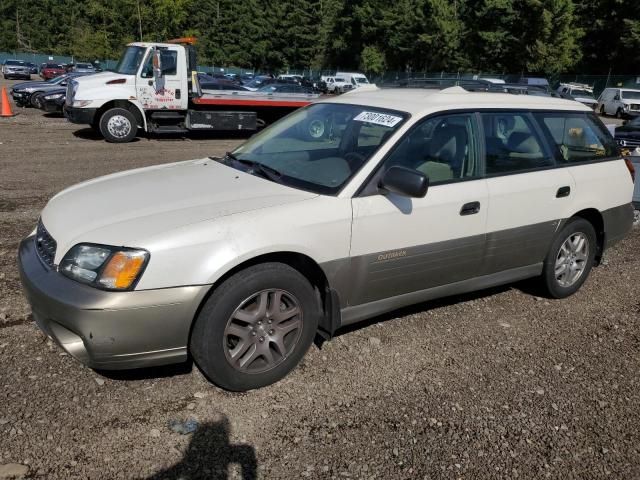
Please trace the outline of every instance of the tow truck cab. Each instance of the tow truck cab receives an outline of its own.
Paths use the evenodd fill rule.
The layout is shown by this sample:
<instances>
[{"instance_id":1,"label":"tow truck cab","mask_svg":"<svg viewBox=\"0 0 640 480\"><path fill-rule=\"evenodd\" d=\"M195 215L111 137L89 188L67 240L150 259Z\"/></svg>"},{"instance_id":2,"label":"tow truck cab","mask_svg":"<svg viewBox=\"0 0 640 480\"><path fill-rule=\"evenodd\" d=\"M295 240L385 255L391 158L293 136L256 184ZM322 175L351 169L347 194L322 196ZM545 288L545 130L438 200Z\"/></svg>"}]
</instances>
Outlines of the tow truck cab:
<instances>
[{"instance_id":1,"label":"tow truck cab","mask_svg":"<svg viewBox=\"0 0 640 480\"><path fill-rule=\"evenodd\" d=\"M130 141L137 135L138 129L158 133L183 133L193 130L254 130L283 116L295 109L311 103L313 95L287 95L287 97L258 95L254 92L223 92L203 92L198 83L194 39L179 39L165 43L134 42L128 45L114 70L76 79L69 84L64 108L65 116L73 123L90 125L110 142L121 143Z\"/></svg>"}]
</instances>

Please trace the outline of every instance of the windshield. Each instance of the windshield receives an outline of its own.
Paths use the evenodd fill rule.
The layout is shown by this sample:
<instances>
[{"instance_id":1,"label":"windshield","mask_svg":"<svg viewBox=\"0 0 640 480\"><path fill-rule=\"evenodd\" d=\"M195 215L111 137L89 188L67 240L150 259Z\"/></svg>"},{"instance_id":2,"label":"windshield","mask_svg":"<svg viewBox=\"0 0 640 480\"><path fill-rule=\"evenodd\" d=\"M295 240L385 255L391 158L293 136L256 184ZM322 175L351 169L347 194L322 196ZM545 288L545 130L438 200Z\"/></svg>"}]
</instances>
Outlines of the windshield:
<instances>
[{"instance_id":1,"label":"windshield","mask_svg":"<svg viewBox=\"0 0 640 480\"><path fill-rule=\"evenodd\" d=\"M368 84L369 82L366 77L355 77L356 82L360 84Z\"/></svg>"},{"instance_id":2,"label":"windshield","mask_svg":"<svg viewBox=\"0 0 640 480\"><path fill-rule=\"evenodd\" d=\"M593 92L581 89L574 89L572 90L571 91L571 95L575 97L583 97L594 98L593 93Z\"/></svg>"},{"instance_id":3,"label":"windshield","mask_svg":"<svg viewBox=\"0 0 640 480\"><path fill-rule=\"evenodd\" d=\"M626 99L640 99L640 91L628 90L623 90L621 91L622 95L621 98Z\"/></svg>"},{"instance_id":4,"label":"windshield","mask_svg":"<svg viewBox=\"0 0 640 480\"><path fill-rule=\"evenodd\" d=\"M64 81L67 77L67 75L63 75L61 76L55 77L47 81L46 82L46 83L51 84L58 84Z\"/></svg>"},{"instance_id":5,"label":"windshield","mask_svg":"<svg viewBox=\"0 0 640 480\"><path fill-rule=\"evenodd\" d=\"M296 111L253 137L221 161L228 165L256 174L267 169L270 173L269 179L292 187L327 195L337 194L347 182L389 138L402 124L408 116L403 113L354 105L319 103Z\"/></svg>"},{"instance_id":6,"label":"windshield","mask_svg":"<svg viewBox=\"0 0 640 480\"><path fill-rule=\"evenodd\" d=\"M335 80L335 82L345 82L345 79L343 78L336 77Z\"/></svg>"},{"instance_id":7,"label":"windshield","mask_svg":"<svg viewBox=\"0 0 640 480\"><path fill-rule=\"evenodd\" d=\"M144 47L134 46L127 47L114 70L115 73L134 75L136 74L144 56L146 50Z\"/></svg>"},{"instance_id":8,"label":"windshield","mask_svg":"<svg viewBox=\"0 0 640 480\"><path fill-rule=\"evenodd\" d=\"M82 63L78 63L77 65L76 63L76 68L79 68L88 69L92 68L92 65L90 64Z\"/></svg>"},{"instance_id":9,"label":"windshield","mask_svg":"<svg viewBox=\"0 0 640 480\"><path fill-rule=\"evenodd\" d=\"M636 126L640 127L640 117L635 117L635 118L631 120L626 124L636 127Z\"/></svg>"},{"instance_id":10,"label":"windshield","mask_svg":"<svg viewBox=\"0 0 640 480\"><path fill-rule=\"evenodd\" d=\"M11 60L7 60L5 63L5 65L9 65L22 66L24 65L24 62L23 61Z\"/></svg>"},{"instance_id":11,"label":"windshield","mask_svg":"<svg viewBox=\"0 0 640 480\"><path fill-rule=\"evenodd\" d=\"M44 68L51 69L63 69L62 65L58 64L46 64Z\"/></svg>"}]
</instances>

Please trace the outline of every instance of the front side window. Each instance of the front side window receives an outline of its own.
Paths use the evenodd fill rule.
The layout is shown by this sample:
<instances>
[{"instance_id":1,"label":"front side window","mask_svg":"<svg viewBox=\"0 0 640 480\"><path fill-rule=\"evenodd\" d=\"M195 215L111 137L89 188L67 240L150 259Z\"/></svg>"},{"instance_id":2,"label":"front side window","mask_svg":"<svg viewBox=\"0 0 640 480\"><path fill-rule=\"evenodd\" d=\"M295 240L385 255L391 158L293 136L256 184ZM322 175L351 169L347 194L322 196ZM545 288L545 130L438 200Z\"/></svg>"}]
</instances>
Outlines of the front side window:
<instances>
[{"instance_id":1,"label":"front side window","mask_svg":"<svg viewBox=\"0 0 640 480\"><path fill-rule=\"evenodd\" d=\"M590 114L576 113L540 113L536 115L540 124L545 127L557 146L561 160L568 163L596 160L616 156L618 151L616 143L603 125Z\"/></svg>"},{"instance_id":2,"label":"front side window","mask_svg":"<svg viewBox=\"0 0 640 480\"><path fill-rule=\"evenodd\" d=\"M554 159L550 152L547 152L533 125L532 119L526 113L508 112L501 112L497 113L481 113L485 138L486 166L486 172L487 176L501 175L554 166Z\"/></svg>"},{"instance_id":3,"label":"front side window","mask_svg":"<svg viewBox=\"0 0 640 480\"><path fill-rule=\"evenodd\" d=\"M479 166L473 117L469 114L456 114L429 118L416 126L399 142L383 165L383 172L393 166L400 166L418 171L428 176L431 185L479 177Z\"/></svg>"},{"instance_id":4,"label":"front side window","mask_svg":"<svg viewBox=\"0 0 640 480\"><path fill-rule=\"evenodd\" d=\"M402 112L344 104L317 103L293 113L257 134L221 161L226 164L292 187L329 195L336 194L405 121L407 115Z\"/></svg>"}]
</instances>

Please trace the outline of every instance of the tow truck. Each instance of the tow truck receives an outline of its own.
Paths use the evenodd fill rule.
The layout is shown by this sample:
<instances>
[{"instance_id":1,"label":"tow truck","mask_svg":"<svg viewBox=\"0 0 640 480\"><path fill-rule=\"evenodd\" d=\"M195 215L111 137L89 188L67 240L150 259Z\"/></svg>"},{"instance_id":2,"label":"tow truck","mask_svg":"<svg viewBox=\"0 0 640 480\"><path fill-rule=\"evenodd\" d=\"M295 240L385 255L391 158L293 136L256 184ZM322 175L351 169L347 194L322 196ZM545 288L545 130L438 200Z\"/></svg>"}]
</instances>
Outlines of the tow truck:
<instances>
[{"instance_id":1,"label":"tow truck","mask_svg":"<svg viewBox=\"0 0 640 480\"><path fill-rule=\"evenodd\" d=\"M73 123L89 125L109 142L118 143L130 142L142 131L157 134L167 133L182 134L192 131L254 131L286 115L292 111L316 101L320 95L299 93L246 92L220 90L210 91L201 89L198 82L195 43L197 39L189 37L171 40L165 43L137 42L128 44L114 70L75 79L68 84L64 112L67 119ZM317 135L317 126L310 125L310 135Z\"/></svg>"}]
</instances>

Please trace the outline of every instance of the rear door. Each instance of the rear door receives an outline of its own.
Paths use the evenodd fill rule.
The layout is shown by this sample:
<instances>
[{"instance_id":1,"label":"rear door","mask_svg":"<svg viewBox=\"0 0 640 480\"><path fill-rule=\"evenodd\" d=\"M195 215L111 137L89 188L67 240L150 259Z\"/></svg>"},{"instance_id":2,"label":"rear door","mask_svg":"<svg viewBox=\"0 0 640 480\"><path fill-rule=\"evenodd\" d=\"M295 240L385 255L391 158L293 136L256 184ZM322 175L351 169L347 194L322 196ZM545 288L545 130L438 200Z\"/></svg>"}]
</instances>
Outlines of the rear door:
<instances>
[{"instance_id":1,"label":"rear door","mask_svg":"<svg viewBox=\"0 0 640 480\"><path fill-rule=\"evenodd\" d=\"M397 144L361 194L353 199L352 256L352 277L349 305L354 306L452 283L476 276L479 271L484 247L488 197L486 180L479 177L480 169L476 118L474 114L452 114L428 118L417 124ZM401 166L425 173L430 179L430 186L425 198L410 198L391 193L383 194L376 189L380 178L390 166Z\"/></svg>"},{"instance_id":2,"label":"rear door","mask_svg":"<svg viewBox=\"0 0 640 480\"><path fill-rule=\"evenodd\" d=\"M484 138L485 165L489 200L487 227L487 247L482 269L484 275L534 265L543 261L560 222L572 213L575 183L567 169L556 167L554 149L530 113L518 111L480 112Z\"/></svg>"}]
</instances>

